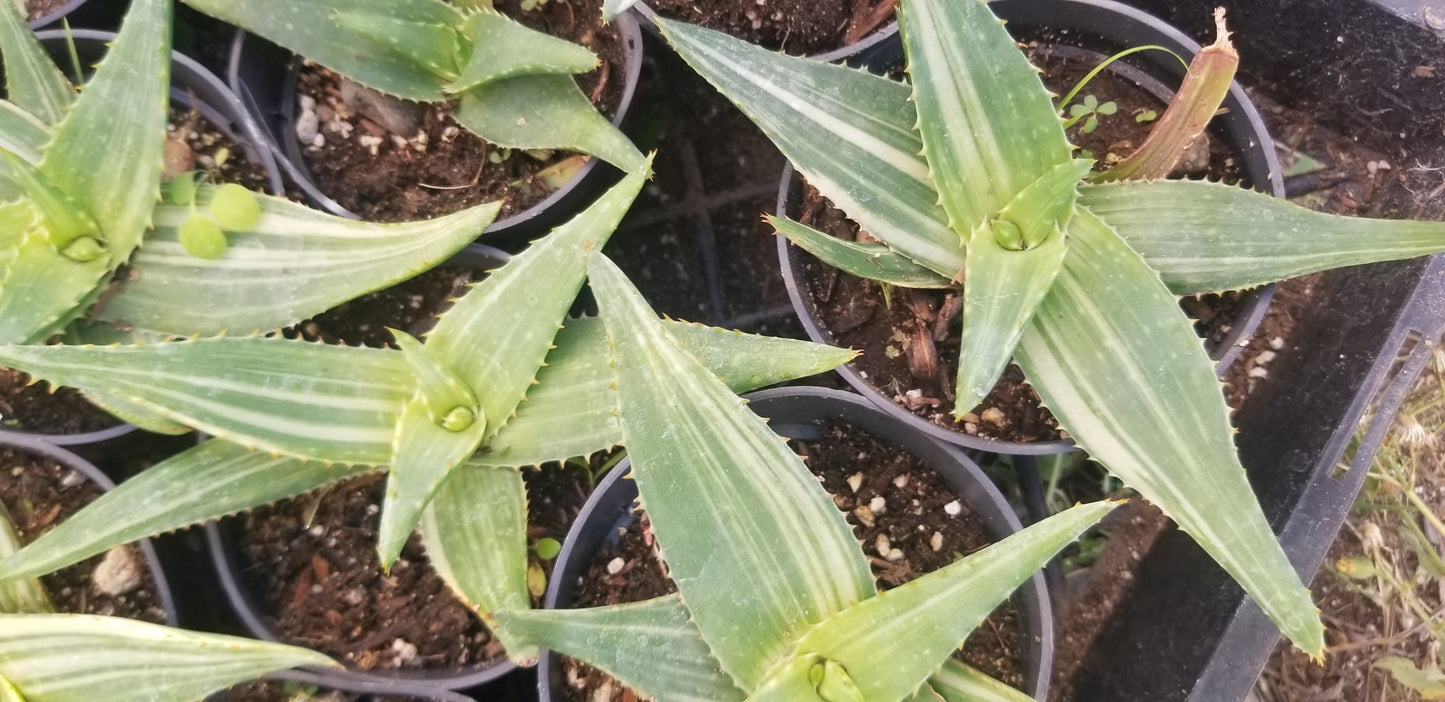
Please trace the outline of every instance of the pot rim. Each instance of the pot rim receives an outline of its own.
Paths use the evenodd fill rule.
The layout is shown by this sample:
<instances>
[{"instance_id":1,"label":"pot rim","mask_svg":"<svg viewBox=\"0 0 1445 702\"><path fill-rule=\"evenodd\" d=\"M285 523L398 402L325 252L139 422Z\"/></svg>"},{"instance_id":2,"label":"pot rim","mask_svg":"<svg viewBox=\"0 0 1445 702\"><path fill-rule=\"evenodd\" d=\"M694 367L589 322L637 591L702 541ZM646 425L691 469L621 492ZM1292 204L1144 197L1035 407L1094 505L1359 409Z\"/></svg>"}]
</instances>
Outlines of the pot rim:
<instances>
[{"instance_id":1,"label":"pot rim","mask_svg":"<svg viewBox=\"0 0 1445 702\"><path fill-rule=\"evenodd\" d=\"M1144 12L1112 0L990 0L990 8L1012 25L1025 27L1066 25L1071 29L1102 37L1105 41L1127 46L1158 44L1184 56L1192 56L1203 48L1176 28ZM1227 112L1221 125L1241 151L1244 170L1250 181L1276 197L1284 197L1282 172L1262 117L1237 80L1233 82L1226 100ZM978 450L1019 455L1048 455L1072 450L1077 447L1071 439L1030 442L1007 441L980 437L937 425L908 412L863 378L850 362L835 369L848 385L885 411L934 439ZM776 244L788 298L811 341L833 345L834 341L806 303L795 246L779 235ZM1222 374L1243 350L1239 343L1261 323L1275 288L1267 286L1259 290L1258 299L1220 345L1221 357L1216 363L1216 374ZM1156 69L1179 77L1182 67L1171 58L1145 51L1137 57ZM794 173L792 163L786 164L780 183L776 212L786 214ZM901 37L873 49L870 61L896 60L901 54Z\"/></svg>"},{"instance_id":2,"label":"pot rim","mask_svg":"<svg viewBox=\"0 0 1445 702\"><path fill-rule=\"evenodd\" d=\"M0 432L0 448L7 447L26 453L37 454L61 464L79 473L106 492L115 488L116 484L95 465L67 449L52 442L35 436L10 432ZM179 617L174 597L155 549L149 538L143 538L133 542L139 549L156 589L158 603L165 615L165 625L172 627L179 627Z\"/></svg>"},{"instance_id":3,"label":"pot rim","mask_svg":"<svg viewBox=\"0 0 1445 702\"><path fill-rule=\"evenodd\" d=\"M996 541L1023 528L1011 505L987 476L958 447L930 439L853 393L827 388L801 386L763 390L745 395L750 410L767 417L771 428L799 438L816 422L838 418L920 459L969 504ZM606 533L617 525L618 519L604 524L610 514L628 518L637 495L636 484L629 477L631 460L624 460L599 483L570 527L549 583L543 606L551 610L570 603L570 591L563 593L564 582L569 589ZM1028 643L1022 653L1027 691L1036 698L1046 698L1051 672L1054 646L1052 606L1042 571L1033 573L1012 595L1020 611ZM538 689L542 702L549 702L557 660L551 651L543 649L538 668Z\"/></svg>"}]
</instances>

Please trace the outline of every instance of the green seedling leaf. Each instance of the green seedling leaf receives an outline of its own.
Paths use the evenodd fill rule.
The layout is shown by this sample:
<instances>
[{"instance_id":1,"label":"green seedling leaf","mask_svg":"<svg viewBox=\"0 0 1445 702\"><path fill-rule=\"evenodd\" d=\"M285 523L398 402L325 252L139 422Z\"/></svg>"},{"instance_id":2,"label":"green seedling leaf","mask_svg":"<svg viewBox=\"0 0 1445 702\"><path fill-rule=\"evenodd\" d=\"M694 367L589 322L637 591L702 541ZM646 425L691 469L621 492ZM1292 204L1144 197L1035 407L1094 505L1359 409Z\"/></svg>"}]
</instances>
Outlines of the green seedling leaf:
<instances>
[{"instance_id":1,"label":"green seedling leaf","mask_svg":"<svg viewBox=\"0 0 1445 702\"><path fill-rule=\"evenodd\" d=\"M423 509L453 469L478 448L487 429L486 416L472 390L455 373L413 338L403 332L391 330L414 379L413 394L403 407L396 425L394 445L378 531L378 552L381 566L387 570L400 554L421 515Z\"/></svg>"},{"instance_id":2,"label":"green seedling leaf","mask_svg":"<svg viewBox=\"0 0 1445 702\"><path fill-rule=\"evenodd\" d=\"M625 136L598 111L569 75L536 74L491 81L461 93L455 117L458 123L496 145L516 149L564 149L593 155L629 173L638 173L648 168L650 163Z\"/></svg>"},{"instance_id":3,"label":"green seedling leaf","mask_svg":"<svg viewBox=\"0 0 1445 702\"><path fill-rule=\"evenodd\" d=\"M277 670L301 666L341 667L324 655L304 649L250 639L186 631L126 619L88 615L42 614L38 615L0 615L0 627L7 635L0 639L0 674L19 690L28 702L90 702L103 699L112 702L183 702L202 698L212 692Z\"/></svg>"},{"instance_id":4,"label":"green seedling leaf","mask_svg":"<svg viewBox=\"0 0 1445 702\"><path fill-rule=\"evenodd\" d=\"M0 363L61 385L69 385L104 399L117 398L145 407L168 420L196 428L240 444L293 457L328 462L386 465L389 460L400 407L412 396L412 375L400 353L381 349L337 346L275 338L246 338L213 338L133 346L0 346Z\"/></svg>"},{"instance_id":5,"label":"green seedling leaf","mask_svg":"<svg viewBox=\"0 0 1445 702\"><path fill-rule=\"evenodd\" d=\"M54 608L42 584L36 578L20 578L0 582L0 614L28 614L53 612ZM5 506L0 503L0 562L21 550L23 545L12 518Z\"/></svg>"},{"instance_id":6,"label":"green seedling leaf","mask_svg":"<svg viewBox=\"0 0 1445 702\"><path fill-rule=\"evenodd\" d=\"M1323 629L1308 593L1277 542L1255 498L1235 452L1227 408L1212 367L1188 321L1179 314L1175 297L1141 259L1094 213L1079 207L1069 222L1069 252L1061 272L1022 336L1016 358L1042 399L1085 451L1170 516L1228 571L1298 647L1315 656L1323 654Z\"/></svg>"},{"instance_id":7,"label":"green seedling leaf","mask_svg":"<svg viewBox=\"0 0 1445 702\"><path fill-rule=\"evenodd\" d=\"M333 19L343 34L363 37L379 51L397 56L441 78L443 82L455 79L459 74L458 54L462 51L458 25L450 22L440 23L418 22L394 16L370 12L343 11L336 12ZM381 3L374 8L390 11Z\"/></svg>"},{"instance_id":8,"label":"green seedling leaf","mask_svg":"<svg viewBox=\"0 0 1445 702\"><path fill-rule=\"evenodd\" d=\"M239 231L250 230L258 224L262 215L261 204L257 194L240 185L228 183L217 187L212 196L209 209L212 217L223 229L230 231Z\"/></svg>"},{"instance_id":9,"label":"green seedling leaf","mask_svg":"<svg viewBox=\"0 0 1445 702\"><path fill-rule=\"evenodd\" d=\"M0 583L46 574L130 542L206 522L310 491L376 469L327 464L272 455L213 438L153 466L112 489L34 541L30 546L0 561Z\"/></svg>"},{"instance_id":10,"label":"green seedling leaf","mask_svg":"<svg viewBox=\"0 0 1445 702\"><path fill-rule=\"evenodd\" d=\"M1147 180L1163 178L1168 175L1213 118L1227 96L1240 60L1228 38L1229 33L1225 25L1223 7L1215 12L1217 31L1216 42L1204 48L1194 56L1181 86L1162 117L1139 148L1113 168L1094 177L1100 182L1134 179ZM1113 114L1117 108L1112 102L1098 108L1099 114Z\"/></svg>"},{"instance_id":11,"label":"green seedling leaf","mask_svg":"<svg viewBox=\"0 0 1445 702\"><path fill-rule=\"evenodd\" d=\"M554 339L585 278L585 262L591 252L600 250L627 210L647 177L647 168L626 177L577 216L512 259L509 263L475 286L445 313L426 338L426 350L476 393L487 424L487 440L496 435L522 404L550 352Z\"/></svg>"},{"instance_id":12,"label":"green seedling leaf","mask_svg":"<svg viewBox=\"0 0 1445 702\"><path fill-rule=\"evenodd\" d=\"M163 185L162 195L164 202L175 205L188 206L195 204L197 193L196 172L188 171L180 174Z\"/></svg>"},{"instance_id":13,"label":"green seedling leaf","mask_svg":"<svg viewBox=\"0 0 1445 702\"><path fill-rule=\"evenodd\" d=\"M770 51L717 32L658 17L664 36L691 66L754 120L812 185L823 191L865 230L944 278L952 278L963 266L963 238L948 228L926 163L920 155L923 145L914 127L918 120L907 85L868 73Z\"/></svg>"},{"instance_id":14,"label":"green seedling leaf","mask_svg":"<svg viewBox=\"0 0 1445 702\"><path fill-rule=\"evenodd\" d=\"M599 254L589 260L589 275L613 351L625 444L632 460L634 477L671 574L698 627L725 671L744 689L754 688L806 630L823 618L873 594L873 578L841 513L792 450L695 358L679 346L615 265Z\"/></svg>"},{"instance_id":15,"label":"green seedling leaf","mask_svg":"<svg viewBox=\"0 0 1445 702\"><path fill-rule=\"evenodd\" d=\"M543 74L557 74L568 75L590 71L599 64L596 55L584 47L529 28L497 12L484 10L468 15L464 31L474 48L470 59L462 69L461 75L444 88L450 93L461 93L490 82L524 75Z\"/></svg>"},{"instance_id":16,"label":"green seedling leaf","mask_svg":"<svg viewBox=\"0 0 1445 702\"><path fill-rule=\"evenodd\" d=\"M1432 665L1422 670L1409 659L1401 657L1386 657L1376 663L1375 667L1386 671L1400 684L1419 694L1423 700L1445 700L1445 675L1438 666Z\"/></svg>"},{"instance_id":17,"label":"green seedling leaf","mask_svg":"<svg viewBox=\"0 0 1445 702\"><path fill-rule=\"evenodd\" d=\"M537 541L535 548L538 558L547 561L554 559L561 552L561 543L555 539L548 537Z\"/></svg>"},{"instance_id":18,"label":"green seedling leaf","mask_svg":"<svg viewBox=\"0 0 1445 702\"><path fill-rule=\"evenodd\" d=\"M676 594L642 602L580 610L501 610L495 616L505 628L537 644L573 657L592 662L648 698L685 702L742 702L744 695L721 670L710 649Z\"/></svg>"},{"instance_id":19,"label":"green seedling leaf","mask_svg":"<svg viewBox=\"0 0 1445 702\"><path fill-rule=\"evenodd\" d=\"M478 460L497 466L527 466L605 451L621 442L617 400L602 321L592 318L568 320L554 342L558 347L547 354L547 365L538 371L537 383L506 427L489 442ZM754 335L681 322L664 321L669 333L737 393L830 370L854 358L856 352L807 342Z\"/></svg>"},{"instance_id":20,"label":"green seedling leaf","mask_svg":"<svg viewBox=\"0 0 1445 702\"><path fill-rule=\"evenodd\" d=\"M198 213L194 213L185 220L178 229L178 236L180 243L187 253L198 258L213 260L224 256L229 246L225 234L217 223L209 217Z\"/></svg>"},{"instance_id":21,"label":"green seedling leaf","mask_svg":"<svg viewBox=\"0 0 1445 702\"><path fill-rule=\"evenodd\" d=\"M43 124L52 125L61 121L67 108L74 102L76 95L74 89L31 31L21 8L12 5L0 9L0 50L5 68L6 92L9 100Z\"/></svg>"},{"instance_id":22,"label":"green seedling leaf","mask_svg":"<svg viewBox=\"0 0 1445 702\"><path fill-rule=\"evenodd\" d=\"M292 51L307 57L353 80L385 93L411 100L434 102L447 99L442 87L447 79L430 67L399 50L393 50L373 35L375 27L348 26L338 17L343 13L356 14L359 8L372 17L422 27L461 27L466 19L459 9L441 0L388 0L381 2L360 2L356 0L256 0L245 2L230 0L187 0L187 6L263 37ZM441 51L456 45L452 42L428 47L429 51Z\"/></svg>"},{"instance_id":23,"label":"green seedling leaf","mask_svg":"<svg viewBox=\"0 0 1445 702\"><path fill-rule=\"evenodd\" d=\"M829 663L858 689L857 699L884 702L904 699L926 681L991 611L1055 554L1112 509L1115 504L1100 502L1074 507L1015 534L983 550L880 595L869 598L823 620L800 639L790 661L804 664ZM751 701L798 699L781 693L800 684L796 677L811 672L805 665L783 665L749 697ZM880 656L878 651L887 649L890 655Z\"/></svg>"},{"instance_id":24,"label":"green seedling leaf","mask_svg":"<svg viewBox=\"0 0 1445 702\"><path fill-rule=\"evenodd\" d=\"M604 0L603 7L603 16L605 20L611 21L621 14L629 9L636 4L637 0Z\"/></svg>"},{"instance_id":25,"label":"green seedling leaf","mask_svg":"<svg viewBox=\"0 0 1445 702\"><path fill-rule=\"evenodd\" d=\"M965 237L1056 166L1070 161L1072 151L1048 94L1033 69L1007 32L995 31L992 25L1001 24L984 3L972 0L914 0L899 6L899 29L905 46L924 153L952 229ZM1020 75L1033 75L1032 90L1020 85Z\"/></svg>"},{"instance_id":26,"label":"green seedling leaf","mask_svg":"<svg viewBox=\"0 0 1445 702\"><path fill-rule=\"evenodd\" d=\"M448 584L485 622L502 643L511 659L519 664L530 664L538 658L538 650L529 639L519 638L492 615L499 611L524 611L530 608L526 523L526 494L521 472L515 469L495 469L468 462L452 472L421 515L421 533L431 564Z\"/></svg>"},{"instance_id":27,"label":"green seedling leaf","mask_svg":"<svg viewBox=\"0 0 1445 702\"><path fill-rule=\"evenodd\" d=\"M432 220L394 224L365 223L328 215L276 197L247 193L261 204L261 218L245 231L230 230L225 257L213 260L196 258L180 242L180 227L193 215L191 206L164 204L155 209L156 227L131 262L131 270L122 290L99 313L98 318L119 326L183 336L232 332L270 331L288 326L362 294L391 285L438 264L475 239L495 218L501 203L488 203ZM203 184L196 189L196 208L210 208L218 189ZM175 187L172 183L169 200L175 200Z\"/></svg>"},{"instance_id":28,"label":"green seedling leaf","mask_svg":"<svg viewBox=\"0 0 1445 702\"><path fill-rule=\"evenodd\" d=\"M952 280L914 262L909 256L893 251L887 244L852 242L837 238L786 218L766 216L768 223L781 235L829 265L859 277L899 286L915 288L946 288L954 285Z\"/></svg>"},{"instance_id":29,"label":"green seedling leaf","mask_svg":"<svg viewBox=\"0 0 1445 702\"><path fill-rule=\"evenodd\" d=\"M1311 211L1283 200L1228 185L1189 181L1157 181L1083 186L1080 191L1080 202L1105 221L1158 273L1174 294L1182 295L1245 288L1313 272L1351 265L1414 257L1445 250L1445 222L1380 220L1330 215Z\"/></svg>"},{"instance_id":30,"label":"green seedling leaf","mask_svg":"<svg viewBox=\"0 0 1445 702\"><path fill-rule=\"evenodd\" d=\"M941 670L930 677L928 681L929 689L945 702L1031 702L1033 698L978 671L950 657L943 665ZM919 702L928 699L925 692L918 698Z\"/></svg>"}]
</instances>

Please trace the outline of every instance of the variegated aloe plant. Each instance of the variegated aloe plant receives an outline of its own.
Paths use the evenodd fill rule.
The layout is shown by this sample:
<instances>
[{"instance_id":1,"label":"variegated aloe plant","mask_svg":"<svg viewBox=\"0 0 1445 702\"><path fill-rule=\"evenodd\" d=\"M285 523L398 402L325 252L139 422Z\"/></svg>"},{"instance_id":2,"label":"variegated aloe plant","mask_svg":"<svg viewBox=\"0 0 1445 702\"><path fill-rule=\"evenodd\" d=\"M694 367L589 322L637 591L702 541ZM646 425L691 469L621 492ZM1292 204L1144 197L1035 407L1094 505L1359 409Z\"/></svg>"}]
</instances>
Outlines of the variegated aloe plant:
<instances>
[{"instance_id":1,"label":"variegated aloe plant","mask_svg":"<svg viewBox=\"0 0 1445 702\"><path fill-rule=\"evenodd\" d=\"M55 613L42 584L36 579L19 579L0 583L0 702L91 702L98 699L119 702L192 701L223 688L281 669L303 666L337 666L331 659L309 650L253 640L192 632L122 618ZM16 552L21 544L5 507L0 504L0 559Z\"/></svg>"},{"instance_id":2,"label":"variegated aloe plant","mask_svg":"<svg viewBox=\"0 0 1445 702\"><path fill-rule=\"evenodd\" d=\"M595 69L599 59L588 49L531 29L492 9L490 0L451 3L433 0L185 0L189 6L265 38L372 89L404 99L425 102L457 101L453 116L459 124L492 143L505 148L544 149L560 148L594 155L632 173L643 167L644 157L588 100L571 76Z\"/></svg>"},{"instance_id":3,"label":"variegated aloe plant","mask_svg":"<svg viewBox=\"0 0 1445 702\"><path fill-rule=\"evenodd\" d=\"M585 277L587 257L603 245L645 180L645 171L627 177L584 212L526 250L459 298L422 342L397 332L398 350L331 346L277 338L213 338L129 346L0 346L0 361L53 382L79 388L151 429L173 431L196 427L217 436L121 485L12 557L0 562L0 582L44 573L120 544L302 493L360 473L385 469L389 472L380 530L381 563L390 565L420 518L430 560L480 614L528 607L526 500L520 468L606 450L621 441L606 338L597 319L565 317ZM675 322L666 331L738 391L827 370L851 359L854 353L800 341L772 339ZM535 660L536 650L488 620L512 657L520 661Z\"/></svg>"},{"instance_id":4,"label":"variegated aloe plant","mask_svg":"<svg viewBox=\"0 0 1445 702\"><path fill-rule=\"evenodd\" d=\"M1043 401L1082 447L1168 514L1234 577L1295 644L1317 657L1323 650L1322 628L1309 596L1271 532L1240 466L1220 385L1175 296L1244 288L1332 267L1422 255L1445 249L1445 224L1365 220L1321 215L1245 189L1201 181L1084 182L1089 165L1075 158L1047 89L1000 22L981 0L902 0L900 18L909 83L781 55L714 32L659 19L665 37L688 62L754 119L811 183L882 243L840 242L791 220L771 218L778 231L831 264L860 276L903 286L948 288L962 283L965 303L956 414L967 412L988 391L1009 359L1017 361Z\"/></svg>"},{"instance_id":5,"label":"variegated aloe plant","mask_svg":"<svg viewBox=\"0 0 1445 702\"><path fill-rule=\"evenodd\" d=\"M35 38L12 3L0 3L0 37L9 98L0 105L0 344L43 342L83 315L124 329L184 336L199 333L269 331L291 324L351 298L413 275L443 260L479 235L499 212L495 202L432 221L393 225L365 224L325 215L280 199L203 184L196 188L169 187L162 199L162 165L166 139L171 13L170 0L137 0L111 49L79 94ZM228 228L200 259L186 238L195 223L211 223L214 217ZM243 217L222 217L212 201L218 191L241 199ZM70 339L111 327L70 328ZM125 276L111 278L125 264Z\"/></svg>"},{"instance_id":6,"label":"variegated aloe plant","mask_svg":"<svg viewBox=\"0 0 1445 702\"><path fill-rule=\"evenodd\" d=\"M1077 506L944 568L880 595L866 557L840 511L798 456L668 332L613 263L597 255L587 269L607 331L623 440L650 528L679 593L643 602L584 610L499 610L494 617L515 636L598 665L651 699L656 700L886 702L908 699L1016 700L1029 698L949 658L974 627L1056 552L1113 507L1108 502Z\"/></svg>"}]
</instances>

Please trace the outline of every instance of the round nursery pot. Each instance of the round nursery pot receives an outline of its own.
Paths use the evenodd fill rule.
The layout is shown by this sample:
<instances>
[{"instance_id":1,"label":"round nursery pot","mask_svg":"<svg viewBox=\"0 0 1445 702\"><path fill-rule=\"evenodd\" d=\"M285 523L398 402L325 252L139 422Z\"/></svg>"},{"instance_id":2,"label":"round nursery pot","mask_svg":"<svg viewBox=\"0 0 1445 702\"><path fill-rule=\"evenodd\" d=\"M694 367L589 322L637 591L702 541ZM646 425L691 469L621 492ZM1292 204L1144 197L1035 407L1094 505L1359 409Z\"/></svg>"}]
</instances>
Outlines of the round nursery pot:
<instances>
[{"instance_id":1,"label":"round nursery pot","mask_svg":"<svg viewBox=\"0 0 1445 702\"><path fill-rule=\"evenodd\" d=\"M339 216L359 218L321 189L312 173L297 137L297 121L299 116L298 83L301 58L261 38L239 30L234 35L227 72L228 82L250 112L265 128L269 144L289 177L316 206ZM482 235L495 241L522 242L545 233L579 211L615 179L616 169L591 157L569 180L538 203L492 223ZM619 129L627 117L641 72L643 50L640 30L631 15L625 15L616 22L623 51L622 90L617 109L610 120Z\"/></svg>"},{"instance_id":2,"label":"round nursery pot","mask_svg":"<svg viewBox=\"0 0 1445 702\"><path fill-rule=\"evenodd\" d=\"M177 608L159 559L149 539L143 539L41 577L59 611L129 617L171 626L178 626ZM34 532L62 522L85 504L70 503L69 493L95 492L94 496L73 498L87 503L116 486L99 468L68 450L34 437L12 434L0 436L0 456L5 458L0 490L12 519L23 532ZM40 534L22 535L28 543ZM26 471L42 471L50 474L43 477ZM67 599L75 605L65 606Z\"/></svg>"},{"instance_id":3,"label":"round nursery pot","mask_svg":"<svg viewBox=\"0 0 1445 702\"><path fill-rule=\"evenodd\" d=\"M803 449L816 454L816 461L825 461L824 449L810 451L809 446L822 446L840 436L868 435L873 450L889 454L868 465L879 469L898 463L887 459L899 456L916 467L936 473L939 484L957 498L940 509L947 515L974 515L987 542L996 541L1022 528L1010 504L978 467L958 449L932 440L907 426L852 393L822 388L780 388L749 394L749 409L768 419L771 428L779 434L804 443ZM624 462L601 482L572 526L559 557L544 602L548 608L567 608L573 604L573 589L605 545L617 546L620 533L637 521L635 482L626 477L631 464ZM1036 573L1015 593L1012 602L1018 612L1019 646L1017 675L1024 691L1040 700L1046 696L1053 652L1053 623L1048 593L1041 574ZM819 476L846 512L850 498L858 503L851 515L864 511L864 499L872 490L879 500L887 489L908 487L923 490L924 479L888 478L881 470L875 480L858 473L835 488L839 475ZM537 671L542 701L562 700L567 682L559 654L546 652ZM879 545L865 531L863 548L873 557ZM940 542L931 549L946 554L954 553L957 546L944 546L939 534ZM875 573L885 584L897 584L884 568ZM851 443L844 459L850 474L855 456ZM931 548L920 536L919 548ZM864 527L854 520L855 534ZM906 565L912 554L899 561Z\"/></svg>"},{"instance_id":4,"label":"round nursery pot","mask_svg":"<svg viewBox=\"0 0 1445 702\"><path fill-rule=\"evenodd\" d=\"M809 58L825 62L845 60L851 63L870 64L878 47L897 35L898 29L897 21L890 19L858 41L835 48L804 53ZM631 11L636 13L639 22L651 35L662 36L656 20L658 14L645 0L641 0L632 7ZM763 12L760 5L757 12Z\"/></svg>"},{"instance_id":5,"label":"round nursery pot","mask_svg":"<svg viewBox=\"0 0 1445 702\"><path fill-rule=\"evenodd\" d=\"M1132 46L1161 45L1187 58L1198 52L1201 47L1179 31L1145 13L1110 0L993 0L988 6L1018 35L1047 28L1111 52ZM1281 197L1284 191L1280 168L1264 123L1241 86L1235 83L1224 101L1225 113L1215 118L1210 129L1221 130L1238 157L1237 167L1242 182ZM980 450L1025 455L1059 453L1073 448L1071 439L1019 441L977 436L914 413L876 387L851 363L836 369L847 383L886 412L935 439ZM793 306L810 338L818 343L839 344L835 335L818 313L803 268L817 261L780 235L777 243L785 284ZM1238 357L1253 330L1258 326L1274 293L1272 286L1244 293L1237 303L1237 311L1211 355L1220 374ZM1164 81L1180 81L1185 69L1172 55L1148 50L1129 57L1137 63L1114 62L1107 70L1167 103L1173 92ZM777 212L795 217L802 199L799 181L790 164L785 168L780 185ZM902 38L895 37L872 50L870 67L875 70L903 64ZM1061 46L1062 53L1096 55L1101 62L1108 54Z\"/></svg>"},{"instance_id":6,"label":"round nursery pot","mask_svg":"<svg viewBox=\"0 0 1445 702\"><path fill-rule=\"evenodd\" d=\"M225 84L194 60L173 52L170 98L173 104L196 111L222 138L241 148L240 157L261 170L256 184L275 194L282 192L280 173L269 151L251 146L264 143L260 130ZM53 395L45 394L39 385L20 393L13 404L25 403L14 412L21 415L19 429L0 429L0 435L10 436L19 435L42 439L56 445L80 445L109 440L134 431L135 427L111 417L72 390L64 389ZM116 38L113 33L90 30L46 30L36 34L44 47L63 65L69 65L68 51L72 39L82 65L92 65L103 57L107 46ZM27 427L26 417L32 414L35 424L74 425L61 433Z\"/></svg>"}]
</instances>

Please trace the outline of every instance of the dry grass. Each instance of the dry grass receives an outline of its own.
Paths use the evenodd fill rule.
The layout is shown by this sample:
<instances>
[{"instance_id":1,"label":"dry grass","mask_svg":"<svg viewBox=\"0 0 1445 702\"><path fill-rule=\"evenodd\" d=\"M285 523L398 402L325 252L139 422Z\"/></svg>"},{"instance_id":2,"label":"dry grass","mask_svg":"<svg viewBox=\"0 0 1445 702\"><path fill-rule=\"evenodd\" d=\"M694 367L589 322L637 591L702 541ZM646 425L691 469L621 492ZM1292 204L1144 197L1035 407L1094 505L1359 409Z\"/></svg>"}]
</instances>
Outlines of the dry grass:
<instances>
[{"instance_id":1,"label":"dry grass","mask_svg":"<svg viewBox=\"0 0 1445 702\"><path fill-rule=\"evenodd\" d=\"M1362 702L1445 699L1445 678L1440 675L1442 645L1445 641L1445 381L1445 348L1436 348L1433 361L1403 405L1387 443L1380 450L1359 500L1312 588L1327 628L1328 649L1324 666L1312 665L1303 655L1282 645L1266 668L1252 697L1260 702Z\"/></svg>"}]
</instances>

